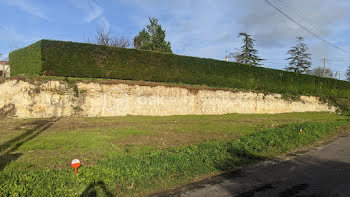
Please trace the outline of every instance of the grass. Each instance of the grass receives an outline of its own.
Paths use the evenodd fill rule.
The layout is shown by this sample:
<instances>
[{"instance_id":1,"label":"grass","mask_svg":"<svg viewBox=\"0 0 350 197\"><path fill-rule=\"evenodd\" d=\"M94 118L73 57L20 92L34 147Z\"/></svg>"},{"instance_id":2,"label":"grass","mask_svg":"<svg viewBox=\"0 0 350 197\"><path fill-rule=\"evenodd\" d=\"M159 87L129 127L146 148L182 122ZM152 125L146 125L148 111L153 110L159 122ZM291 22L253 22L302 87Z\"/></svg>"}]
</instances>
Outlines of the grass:
<instances>
[{"instance_id":1,"label":"grass","mask_svg":"<svg viewBox=\"0 0 350 197\"><path fill-rule=\"evenodd\" d=\"M0 120L2 127L0 131L1 138L0 143L1 158L0 163L0 195L5 195L62 196L91 195L95 193L102 196L144 195L166 189L218 173L229 170L288 152L307 147L317 142L328 138L340 132L339 128L346 126L350 124L347 116L325 113L289 113L272 115L245 115L239 114L217 115L152 117L136 116L97 118L82 118L74 117L58 119L29 120ZM74 158L81 159L84 166L79 169L79 174L75 176L68 163ZM303 128L303 134L299 134L299 128Z\"/></svg>"}]
</instances>

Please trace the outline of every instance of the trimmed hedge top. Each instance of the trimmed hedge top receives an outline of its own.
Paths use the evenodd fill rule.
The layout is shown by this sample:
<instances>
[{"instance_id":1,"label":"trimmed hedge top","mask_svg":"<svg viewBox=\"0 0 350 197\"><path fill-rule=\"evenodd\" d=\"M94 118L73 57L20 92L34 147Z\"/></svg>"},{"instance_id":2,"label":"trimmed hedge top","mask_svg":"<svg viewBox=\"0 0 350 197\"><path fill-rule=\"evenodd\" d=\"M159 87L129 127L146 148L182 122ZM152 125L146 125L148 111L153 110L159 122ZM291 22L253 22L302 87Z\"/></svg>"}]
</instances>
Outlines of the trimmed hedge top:
<instances>
[{"instance_id":1,"label":"trimmed hedge top","mask_svg":"<svg viewBox=\"0 0 350 197\"><path fill-rule=\"evenodd\" d=\"M19 74L32 75L47 75L69 77L105 78L131 80L139 80L161 82L204 85L218 87L236 88L250 90L279 93L342 97L350 99L349 82L309 75L295 73L279 70L252 66L238 63L170 54L141 50L112 47L90 44L59 41L42 40L25 48L10 53L11 73L15 75Z\"/></svg>"}]
</instances>

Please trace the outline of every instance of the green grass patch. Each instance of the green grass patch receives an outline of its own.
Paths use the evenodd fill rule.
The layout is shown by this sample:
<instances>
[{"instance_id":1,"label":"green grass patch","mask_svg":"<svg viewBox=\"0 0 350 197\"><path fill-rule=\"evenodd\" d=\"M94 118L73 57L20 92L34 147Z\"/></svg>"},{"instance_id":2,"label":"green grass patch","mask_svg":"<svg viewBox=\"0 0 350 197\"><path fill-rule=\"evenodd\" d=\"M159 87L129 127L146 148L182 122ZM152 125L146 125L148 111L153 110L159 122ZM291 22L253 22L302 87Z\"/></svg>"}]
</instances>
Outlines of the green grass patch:
<instances>
[{"instance_id":1,"label":"green grass patch","mask_svg":"<svg viewBox=\"0 0 350 197\"><path fill-rule=\"evenodd\" d=\"M112 154L135 154L147 152L154 150L162 150L171 147L182 147L199 144L203 142L209 142L215 140L227 141L247 135L256 132L293 123L300 123L313 121L320 122L325 122L339 120L344 120L348 117L327 113L288 113L284 114L243 114L209 115L168 116L162 117L140 116L111 117L95 118L86 118L76 117L62 118L57 121L45 119L14 120L8 119L0 120L1 127L0 132L1 137L0 140L1 154L12 148L11 153L22 155L15 160L9 159L0 160L0 164L11 162L5 166L20 171L42 169L63 168L67 168L67 162L76 157L81 158L86 166L95 165L99 160L106 159ZM44 130L41 130L50 124L53 124Z\"/></svg>"},{"instance_id":2,"label":"green grass patch","mask_svg":"<svg viewBox=\"0 0 350 197\"><path fill-rule=\"evenodd\" d=\"M111 152L103 159L93 165L85 165L79 169L79 173L76 177L71 168L52 169L38 166L30 170L17 170L24 160L18 159L5 167L0 174L0 195L64 196L91 195L106 196L145 195L196 180L197 178L229 170L289 152L308 147L318 142L329 138L340 132L342 127L348 126L350 122L346 116L323 113L294 113L290 114L270 115L243 115L199 116L147 117L126 117L81 119L84 124L90 124L86 134L98 139L86 142L100 144L93 148L81 147L81 150L90 151L98 146ZM185 145L181 143L161 148L146 143L121 145L116 144L109 139L116 135L118 139L127 140L131 135L135 141L150 134L158 140L165 137L165 132L171 132L171 127L181 128L186 124L183 130L174 132L181 136L188 128L190 133L198 134L198 130L191 131L191 124L201 125L202 119L218 126L230 121L232 126L242 124L250 125L252 129L245 130L239 126L236 132L239 137L213 138L199 142L190 141ZM20 147L24 152L13 152L0 156L3 158L19 157L16 154L22 154L20 157L34 157L24 151L30 151L31 146L35 147L37 138L44 137L46 142L52 136L51 142L60 141L64 131L70 128L69 121L65 121L65 125L53 125L47 133L43 133L36 138ZM121 128L133 125L132 129L119 131L106 127L106 134L101 130L90 130L94 126L107 123ZM207 125L202 128L208 132L221 133L217 129ZM58 148L54 152L57 156L67 150ZM150 131L158 129L164 133L159 135ZM84 130L73 130L69 132L84 133ZM142 130L136 129L141 125L148 125ZM40 160L43 155L39 154L35 159ZM179 127L174 126L175 122L180 122ZM75 151L75 148L68 148L69 151ZM299 133L299 129L303 129L303 134ZM75 136L76 139L82 136ZM87 139L83 138L82 143Z\"/></svg>"}]
</instances>

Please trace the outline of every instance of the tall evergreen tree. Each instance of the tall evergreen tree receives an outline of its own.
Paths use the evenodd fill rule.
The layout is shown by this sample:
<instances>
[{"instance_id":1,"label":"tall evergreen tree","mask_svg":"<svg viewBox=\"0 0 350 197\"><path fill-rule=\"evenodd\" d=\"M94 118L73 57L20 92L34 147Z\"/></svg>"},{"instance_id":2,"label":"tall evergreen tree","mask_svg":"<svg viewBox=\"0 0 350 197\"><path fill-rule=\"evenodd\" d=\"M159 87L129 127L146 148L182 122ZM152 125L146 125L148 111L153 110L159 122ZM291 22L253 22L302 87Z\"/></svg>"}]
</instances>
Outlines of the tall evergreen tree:
<instances>
[{"instance_id":1,"label":"tall evergreen tree","mask_svg":"<svg viewBox=\"0 0 350 197\"><path fill-rule=\"evenodd\" d=\"M288 54L291 56L286 59L286 60L290 61L289 62L288 66L285 67L286 70L300 73L306 73L310 68L312 63L311 62L311 54L307 52L309 48L307 46L303 41L304 41L303 37L297 37L297 45L292 47L287 53Z\"/></svg>"},{"instance_id":2,"label":"tall evergreen tree","mask_svg":"<svg viewBox=\"0 0 350 197\"><path fill-rule=\"evenodd\" d=\"M234 56L237 62L246 64L250 64L254 66L259 66L263 64L258 63L265 59L261 59L257 54L258 54L258 50L255 49L255 43L254 45L255 40L250 37L252 36L246 33L239 33L238 37L243 37L242 42L243 40L243 45L240 52Z\"/></svg>"},{"instance_id":3,"label":"tall evergreen tree","mask_svg":"<svg viewBox=\"0 0 350 197\"><path fill-rule=\"evenodd\" d=\"M158 24L158 19L154 18L149 18L150 23L151 24L147 25L147 30L145 29L139 32L139 33L134 39L134 45L136 49L141 49L157 51L163 52L172 53L171 47L171 43L167 41L165 41L165 30L162 29L161 25Z\"/></svg>"},{"instance_id":4,"label":"tall evergreen tree","mask_svg":"<svg viewBox=\"0 0 350 197\"><path fill-rule=\"evenodd\" d=\"M350 81L350 66L349 66L346 73L346 80L349 81Z\"/></svg>"}]
</instances>

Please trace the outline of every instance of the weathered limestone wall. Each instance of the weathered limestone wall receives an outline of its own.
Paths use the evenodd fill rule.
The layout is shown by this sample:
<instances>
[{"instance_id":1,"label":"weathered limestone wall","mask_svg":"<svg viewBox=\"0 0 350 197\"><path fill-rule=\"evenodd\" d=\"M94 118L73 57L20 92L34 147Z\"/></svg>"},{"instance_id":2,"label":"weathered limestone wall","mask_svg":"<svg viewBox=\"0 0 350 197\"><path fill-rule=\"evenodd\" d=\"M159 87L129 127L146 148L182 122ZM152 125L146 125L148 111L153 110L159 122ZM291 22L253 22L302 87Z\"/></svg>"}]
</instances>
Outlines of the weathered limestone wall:
<instances>
[{"instance_id":1,"label":"weathered limestone wall","mask_svg":"<svg viewBox=\"0 0 350 197\"><path fill-rule=\"evenodd\" d=\"M0 74L0 77L10 77L10 67L8 61L0 61L0 70L2 74L1 76Z\"/></svg>"},{"instance_id":2,"label":"weathered limestone wall","mask_svg":"<svg viewBox=\"0 0 350 197\"><path fill-rule=\"evenodd\" d=\"M148 86L121 84L85 83L80 82L73 86L64 82L56 81L50 81L43 83L36 82L32 83L19 80L8 80L0 85L0 116L4 117L33 118L65 116L87 116L91 117L102 116L145 115L176 115L199 114L253 113L274 113L295 112L320 111L335 112L336 108L323 103L316 97L302 96L299 101L286 101L278 94L265 95L260 93L244 92L235 92L219 90L204 90L191 91L182 87Z\"/></svg>"}]
</instances>

